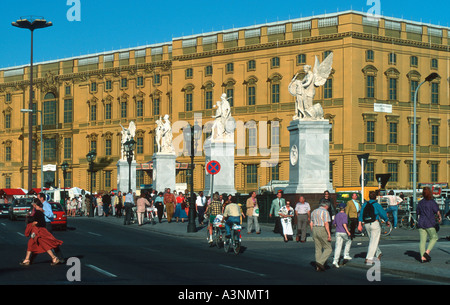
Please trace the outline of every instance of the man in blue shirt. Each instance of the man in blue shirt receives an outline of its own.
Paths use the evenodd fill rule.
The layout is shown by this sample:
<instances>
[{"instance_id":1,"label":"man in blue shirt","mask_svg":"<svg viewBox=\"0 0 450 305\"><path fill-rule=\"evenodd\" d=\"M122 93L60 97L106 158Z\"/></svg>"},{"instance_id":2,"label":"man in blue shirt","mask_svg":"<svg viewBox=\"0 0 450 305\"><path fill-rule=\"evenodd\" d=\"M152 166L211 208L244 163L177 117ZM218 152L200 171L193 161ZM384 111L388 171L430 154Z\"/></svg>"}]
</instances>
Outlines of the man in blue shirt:
<instances>
[{"instance_id":1,"label":"man in blue shirt","mask_svg":"<svg viewBox=\"0 0 450 305\"><path fill-rule=\"evenodd\" d=\"M366 257L365 264L372 264L373 261L381 258L382 254L378 246L380 238L381 230L380 221L379 223L380 216L390 226L386 212L376 200L376 194L373 190L369 194L369 201L364 203L362 207L359 215L359 219L358 230L361 231L363 222L369 237L369 244L368 251ZM369 217L364 213L365 209L370 210L371 208L372 205L374 213L374 219L369 219Z\"/></svg>"}]
</instances>

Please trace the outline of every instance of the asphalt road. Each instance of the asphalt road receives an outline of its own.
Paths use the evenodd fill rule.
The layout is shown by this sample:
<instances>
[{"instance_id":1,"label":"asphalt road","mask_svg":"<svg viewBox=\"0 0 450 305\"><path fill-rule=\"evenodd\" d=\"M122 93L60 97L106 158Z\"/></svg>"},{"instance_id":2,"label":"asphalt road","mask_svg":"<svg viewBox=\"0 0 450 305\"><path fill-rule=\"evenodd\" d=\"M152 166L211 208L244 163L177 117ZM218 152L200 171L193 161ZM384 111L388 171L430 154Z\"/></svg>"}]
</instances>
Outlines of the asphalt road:
<instances>
[{"instance_id":1,"label":"asphalt road","mask_svg":"<svg viewBox=\"0 0 450 305\"><path fill-rule=\"evenodd\" d=\"M55 237L64 241L62 248L64 256L72 259L75 263L50 266L50 257L46 254L39 254L31 266L20 266L19 262L25 257L27 239L24 235L25 223L21 220L13 222L0 218L0 285L170 285L178 291L184 290L185 285L192 285L192 289L209 285L223 285L237 287L245 285L268 287L276 285L321 285L325 284L366 285L396 285L435 284L418 279L411 279L393 275L383 274L381 282L368 282L366 269L344 266L338 269L332 268L324 272L316 272L312 264L314 260L314 243L301 244L293 242L253 241L246 241L243 235L243 246L240 254L226 253L222 248L208 247L206 241L196 238L184 238L148 231L136 225L124 226L118 223L97 222L95 218L71 218L68 231L53 231ZM367 248L366 243L355 247Z\"/></svg>"}]
</instances>

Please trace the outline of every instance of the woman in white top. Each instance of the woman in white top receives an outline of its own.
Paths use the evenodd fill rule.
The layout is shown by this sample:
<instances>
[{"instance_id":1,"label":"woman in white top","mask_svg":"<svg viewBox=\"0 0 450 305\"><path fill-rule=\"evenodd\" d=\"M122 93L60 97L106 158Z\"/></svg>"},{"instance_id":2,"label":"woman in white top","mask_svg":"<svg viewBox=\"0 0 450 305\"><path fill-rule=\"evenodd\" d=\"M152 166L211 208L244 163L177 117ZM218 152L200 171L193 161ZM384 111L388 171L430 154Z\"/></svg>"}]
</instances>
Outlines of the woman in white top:
<instances>
[{"instance_id":1,"label":"woman in white top","mask_svg":"<svg viewBox=\"0 0 450 305\"><path fill-rule=\"evenodd\" d=\"M280 218L282 227L283 228L284 240L286 243L288 240L288 236L292 237L293 233L292 224L292 219L294 215L294 210L290 205L290 201L286 201L286 205L282 207L279 211Z\"/></svg>"}]
</instances>

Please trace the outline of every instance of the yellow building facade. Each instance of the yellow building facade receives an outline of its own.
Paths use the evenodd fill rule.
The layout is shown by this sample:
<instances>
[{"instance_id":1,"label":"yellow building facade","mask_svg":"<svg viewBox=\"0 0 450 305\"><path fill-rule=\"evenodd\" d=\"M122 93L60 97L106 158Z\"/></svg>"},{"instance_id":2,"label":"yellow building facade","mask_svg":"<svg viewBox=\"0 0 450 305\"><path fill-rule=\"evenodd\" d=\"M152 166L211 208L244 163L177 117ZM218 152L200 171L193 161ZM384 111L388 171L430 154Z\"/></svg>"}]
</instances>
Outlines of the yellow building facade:
<instances>
[{"instance_id":1,"label":"yellow building facade","mask_svg":"<svg viewBox=\"0 0 450 305\"><path fill-rule=\"evenodd\" d=\"M178 38L170 42L36 64L33 108L42 111L44 135L42 144L39 134L40 112L36 115L33 137L33 187L41 186L40 149L43 145L44 165L56 165L56 171L45 172L45 183L63 187L61 164L66 161L70 164L65 185L89 189L90 182L86 154L93 148L97 153L93 191L117 188L117 162L120 157L121 124L126 128L131 120L137 125L136 138L137 184L151 184L152 176L150 162L155 149L154 140L155 120L168 113L173 126L174 144L179 152L178 163L188 163L191 159L183 154L182 126L195 120L203 127L203 141L209 134L215 104L223 92L227 94L237 126L235 134L235 187L238 192L248 192L266 184L271 180L289 180L289 135L287 128L294 114L294 97L286 90L294 75L302 77L304 64L314 66L315 55L322 61L332 51L334 55L332 72L326 84L316 90L315 102L323 105L325 116L333 126L330 132L330 176L334 188L358 186L361 172L357 154L370 153L366 171L369 186L377 185L376 174L391 173L387 188L410 189L412 185L412 145L413 93L418 84L434 71L441 77L420 87L417 108L418 140L417 153L418 183L448 183L450 170L449 145L450 119L449 76L450 28L385 17L374 20L358 12L349 11ZM0 71L0 188L15 187L27 188L28 162L28 114L20 111L29 104L29 66L6 68ZM198 191L204 188L205 156L200 152L195 158L194 189ZM177 183L191 179L181 168L177 173Z\"/></svg>"}]
</instances>

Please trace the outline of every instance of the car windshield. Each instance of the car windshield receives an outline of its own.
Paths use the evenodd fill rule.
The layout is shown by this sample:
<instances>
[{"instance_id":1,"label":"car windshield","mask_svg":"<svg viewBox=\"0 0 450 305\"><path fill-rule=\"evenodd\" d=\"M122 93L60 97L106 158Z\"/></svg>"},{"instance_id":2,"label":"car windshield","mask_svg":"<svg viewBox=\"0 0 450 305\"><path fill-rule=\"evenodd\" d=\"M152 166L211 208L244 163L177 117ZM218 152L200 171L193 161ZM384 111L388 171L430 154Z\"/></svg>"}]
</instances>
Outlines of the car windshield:
<instances>
[{"instance_id":1,"label":"car windshield","mask_svg":"<svg viewBox=\"0 0 450 305\"><path fill-rule=\"evenodd\" d=\"M33 198L18 198L20 199L15 199L13 203L14 206L31 206L32 202L33 202Z\"/></svg>"},{"instance_id":2,"label":"car windshield","mask_svg":"<svg viewBox=\"0 0 450 305\"><path fill-rule=\"evenodd\" d=\"M50 202L53 211L63 211L63 209L61 205L62 204L52 202L51 204Z\"/></svg>"}]
</instances>

